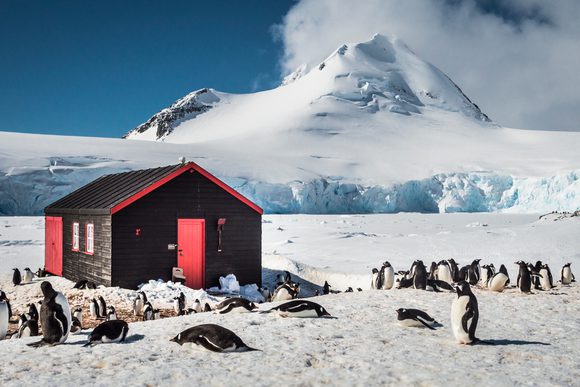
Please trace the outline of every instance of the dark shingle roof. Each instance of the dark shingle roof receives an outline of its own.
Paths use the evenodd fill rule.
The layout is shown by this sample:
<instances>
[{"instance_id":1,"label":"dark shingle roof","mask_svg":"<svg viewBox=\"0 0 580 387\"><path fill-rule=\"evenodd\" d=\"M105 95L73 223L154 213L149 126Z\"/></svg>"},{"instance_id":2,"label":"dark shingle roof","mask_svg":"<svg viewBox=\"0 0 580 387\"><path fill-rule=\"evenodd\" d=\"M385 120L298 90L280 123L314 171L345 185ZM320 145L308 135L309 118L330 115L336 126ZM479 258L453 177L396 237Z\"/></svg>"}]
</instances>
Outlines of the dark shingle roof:
<instances>
[{"instance_id":1,"label":"dark shingle roof","mask_svg":"<svg viewBox=\"0 0 580 387\"><path fill-rule=\"evenodd\" d=\"M55 213L64 210L91 210L107 210L105 211L90 211L96 213L107 213L116 205L133 196L142 190L183 167L182 163L163 167L133 171L115 174L105 175L82 187L51 204L45 208L45 213Z\"/></svg>"}]
</instances>

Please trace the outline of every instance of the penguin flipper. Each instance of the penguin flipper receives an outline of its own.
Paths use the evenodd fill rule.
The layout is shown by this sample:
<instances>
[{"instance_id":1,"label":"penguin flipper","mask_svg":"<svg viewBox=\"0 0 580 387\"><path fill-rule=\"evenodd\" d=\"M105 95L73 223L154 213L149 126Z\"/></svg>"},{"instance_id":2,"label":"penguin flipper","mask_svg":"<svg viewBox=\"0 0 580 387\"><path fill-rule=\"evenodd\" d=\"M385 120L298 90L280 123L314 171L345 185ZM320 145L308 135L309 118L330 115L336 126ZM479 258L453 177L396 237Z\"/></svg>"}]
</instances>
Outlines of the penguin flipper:
<instances>
[{"instance_id":1,"label":"penguin flipper","mask_svg":"<svg viewBox=\"0 0 580 387\"><path fill-rule=\"evenodd\" d=\"M426 327L432 330L436 330L436 329L422 320L418 318L414 320L418 321Z\"/></svg>"},{"instance_id":2,"label":"penguin flipper","mask_svg":"<svg viewBox=\"0 0 580 387\"><path fill-rule=\"evenodd\" d=\"M212 343L204 336L199 335L196 340L195 343L200 345L204 347L204 348L213 352L222 352L223 350L222 348Z\"/></svg>"},{"instance_id":3,"label":"penguin flipper","mask_svg":"<svg viewBox=\"0 0 580 387\"><path fill-rule=\"evenodd\" d=\"M217 313L221 314L226 314L232 311L235 306L233 303L231 303L227 305L228 306Z\"/></svg>"}]
</instances>

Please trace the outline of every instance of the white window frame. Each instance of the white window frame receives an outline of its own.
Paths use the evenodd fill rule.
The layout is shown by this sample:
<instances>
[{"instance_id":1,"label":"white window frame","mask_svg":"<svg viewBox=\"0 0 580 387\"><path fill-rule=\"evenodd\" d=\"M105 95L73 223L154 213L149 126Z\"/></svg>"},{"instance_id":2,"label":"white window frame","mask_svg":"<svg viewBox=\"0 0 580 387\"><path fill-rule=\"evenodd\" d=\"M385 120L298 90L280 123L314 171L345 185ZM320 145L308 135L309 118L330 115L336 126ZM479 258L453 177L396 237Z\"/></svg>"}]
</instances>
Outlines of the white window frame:
<instances>
[{"instance_id":1,"label":"white window frame","mask_svg":"<svg viewBox=\"0 0 580 387\"><path fill-rule=\"evenodd\" d=\"M88 254L94 254L94 224L92 223L87 223L86 226L86 241L85 252Z\"/></svg>"},{"instance_id":2,"label":"white window frame","mask_svg":"<svg viewBox=\"0 0 580 387\"><path fill-rule=\"evenodd\" d=\"M72 250L75 251L79 251L80 249L80 226L78 222L74 222L73 225L72 245Z\"/></svg>"}]
</instances>

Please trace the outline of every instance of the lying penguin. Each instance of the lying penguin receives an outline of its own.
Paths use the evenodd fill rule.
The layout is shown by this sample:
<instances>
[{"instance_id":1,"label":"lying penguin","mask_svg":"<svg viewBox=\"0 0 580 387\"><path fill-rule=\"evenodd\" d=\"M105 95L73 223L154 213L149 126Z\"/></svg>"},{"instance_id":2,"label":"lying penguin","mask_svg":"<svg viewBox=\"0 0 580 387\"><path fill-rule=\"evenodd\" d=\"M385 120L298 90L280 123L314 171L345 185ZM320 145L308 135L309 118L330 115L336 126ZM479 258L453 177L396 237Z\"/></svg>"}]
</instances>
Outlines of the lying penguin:
<instances>
[{"instance_id":1,"label":"lying penguin","mask_svg":"<svg viewBox=\"0 0 580 387\"><path fill-rule=\"evenodd\" d=\"M399 308L401 309L397 309L397 318L399 325L407 327L426 327L432 330L435 330L435 327L443 326L425 312L417 309Z\"/></svg>"},{"instance_id":2,"label":"lying penguin","mask_svg":"<svg viewBox=\"0 0 580 387\"><path fill-rule=\"evenodd\" d=\"M83 346L93 346L102 343L114 343L121 342L125 341L129 328L127 323L122 320L111 320L103 322L99 325L90 333L88 337L88 342Z\"/></svg>"},{"instance_id":3,"label":"lying penguin","mask_svg":"<svg viewBox=\"0 0 580 387\"><path fill-rule=\"evenodd\" d=\"M247 312L251 312L258 309L258 308L254 303L243 298L235 297L224 300L214 307L215 313L224 314L231 312L240 312L238 313Z\"/></svg>"},{"instance_id":4,"label":"lying penguin","mask_svg":"<svg viewBox=\"0 0 580 387\"><path fill-rule=\"evenodd\" d=\"M325 308L318 304L307 300L294 300L282 304L275 307L266 312L267 313L274 311L277 311L280 316L285 317L308 318L315 318L319 317L328 318L333 318L330 314Z\"/></svg>"},{"instance_id":5,"label":"lying penguin","mask_svg":"<svg viewBox=\"0 0 580 387\"><path fill-rule=\"evenodd\" d=\"M193 347L200 346L208 350L215 352L238 352L257 351L259 350L248 346L233 332L225 328L215 324L202 324L190 328L180 333L169 341L175 342L183 346L188 346Z\"/></svg>"}]
</instances>

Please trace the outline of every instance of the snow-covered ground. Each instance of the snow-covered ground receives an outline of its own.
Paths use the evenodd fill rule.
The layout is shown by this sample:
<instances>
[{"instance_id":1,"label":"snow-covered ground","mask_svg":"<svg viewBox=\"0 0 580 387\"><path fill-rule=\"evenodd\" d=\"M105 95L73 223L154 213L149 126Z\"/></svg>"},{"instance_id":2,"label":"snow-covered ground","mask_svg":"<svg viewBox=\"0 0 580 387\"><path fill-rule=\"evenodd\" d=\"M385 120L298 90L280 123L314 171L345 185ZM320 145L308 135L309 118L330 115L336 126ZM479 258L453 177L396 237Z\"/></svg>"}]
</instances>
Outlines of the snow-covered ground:
<instances>
[{"instance_id":1,"label":"snow-covered ground","mask_svg":"<svg viewBox=\"0 0 580 387\"><path fill-rule=\"evenodd\" d=\"M580 328L580 291L577 283L525 296L511 288L500 294L474 289L479 302L480 318L477 336L496 345L460 346L454 342L449 325L450 309L454 294L428 292L410 289L381 291L367 290L370 270L388 258L397 269L407 269L413 259L454 258L462 264L476 257L496 264L505 263L514 277L514 259L534 260L539 258L550 264L557 280L561 263L568 261L577 272L580 265L580 217L559 219L555 215L539 220L537 215L463 214L431 215L401 214L362 216L264 216L264 274L270 276L278 270L288 269L312 288L326 279L339 291L345 286L364 287L362 292L335 294L313 298L338 319L284 319L271 314L237 314L219 315L208 313L130 324L128 343L82 348L89 330L70 337L65 345L35 349L24 345L34 339L0 341L1 385L67 385L72 384L109 385L113 384L134 385L216 385L233 384L272 385L282 382L286 385L381 385L390 384L421 385L575 385L580 375L580 337L576 333ZM36 268L42 264L43 240L42 220L38 218L0 218L0 285L13 300L22 300L20 293L34 299L40 282L14 289L10 283L12 266ZM201 323L217 323L234 331L249 345L263 351L227 355L185 350L168 340L182 330ZM402 328L397 325L395 310L401 307L424 309L444 325L435 331L418 328ZM116 300L132 295L130 291L112 288L77 292L80 297L97 293ZM69 281L54 277L56 288L71 293ZM268 309L272 304L260 304L261 309Z\"/></svg>"}]
</instances>

